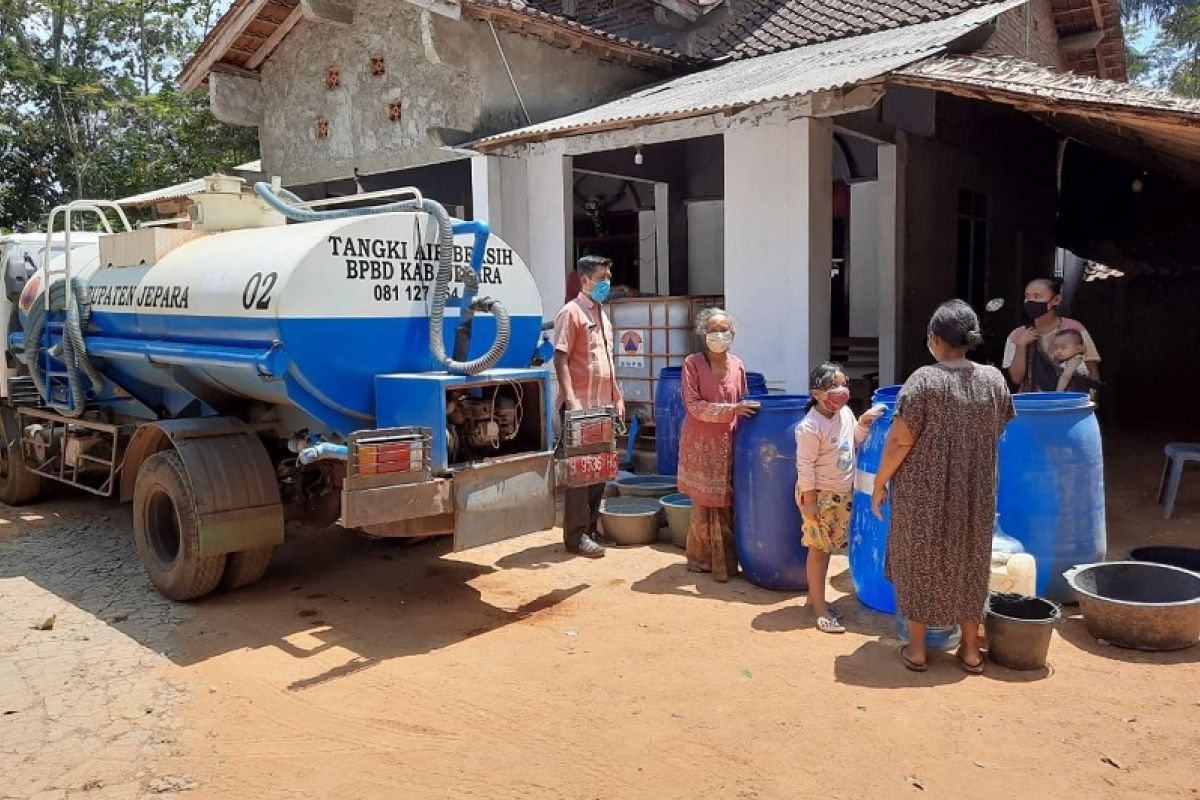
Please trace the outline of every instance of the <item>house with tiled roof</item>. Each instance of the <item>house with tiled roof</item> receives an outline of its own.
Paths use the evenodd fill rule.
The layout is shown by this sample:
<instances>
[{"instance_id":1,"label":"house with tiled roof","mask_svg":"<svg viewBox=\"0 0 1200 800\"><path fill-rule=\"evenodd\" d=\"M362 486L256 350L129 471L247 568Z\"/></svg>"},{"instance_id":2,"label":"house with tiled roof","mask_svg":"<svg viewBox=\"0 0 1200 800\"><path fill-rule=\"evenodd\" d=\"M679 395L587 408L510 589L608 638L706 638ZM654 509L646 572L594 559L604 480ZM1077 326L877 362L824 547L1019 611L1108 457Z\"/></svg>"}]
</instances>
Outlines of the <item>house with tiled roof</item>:
<instances>
[{"instance_id":1,"label":"house with tiled roof","mask_svg":"<svg viewBox=\"0 0 1200 800\"><path fill-rule=\"evenodd\" d=\"M1126 348L1115 289L1143 268L1169 269L1188 260L1200 235L1176 211L1194 205L1200 180L1200 104L1128 84L1118 0L237 0L179 76L185 89L206 88L218 118L259 128L262 170L309 199L414 184L462 215L484 217L531 265L549 318L565 297L569 269L578 255L597 251L614 259L617 282L638 293L719 297L740 320L737 350L776 389L803 390L810 365L834 355L849 358L860 385L899 380L926 361L923 325L938 302L959 295L985 313L984 360L1000 361L1006 334L1019 323L1022 287L1032 277L1063 273L1080 312L1090 307L1111 326L1092 330L1100 350ZM1123 277L1088 282L1100 262ZM1105 360L1106 381L1121 372L1122 357Z\"/></svg>"}]
</instances>

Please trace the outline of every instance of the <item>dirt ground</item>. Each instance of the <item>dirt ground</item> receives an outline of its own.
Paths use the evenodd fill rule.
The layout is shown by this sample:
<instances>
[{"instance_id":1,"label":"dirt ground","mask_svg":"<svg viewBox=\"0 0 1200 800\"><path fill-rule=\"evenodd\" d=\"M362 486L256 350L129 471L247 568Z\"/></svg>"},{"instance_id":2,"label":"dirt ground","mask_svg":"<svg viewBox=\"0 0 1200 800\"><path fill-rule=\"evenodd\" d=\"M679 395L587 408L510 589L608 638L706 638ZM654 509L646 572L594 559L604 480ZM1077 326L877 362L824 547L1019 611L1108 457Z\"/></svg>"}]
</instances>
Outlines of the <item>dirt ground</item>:
<instances>
[{"instance_id":1,"label":"dirt ground","mask_svg":"<svg viewBox=\"0 0 1200 800\"><path fill-rule=\"evenodd\" d=\"M974 797L1197 798L1200 792L1200 649L1149 655L1101 645L1087 635L1078 617L1066 620L1054 638L1047 672L1027 675L990 666L985 677L966 677L946 655L921 676L903 671L896 659L889 618L844 600L850 632L840 637L817 633L800 598L759 589L739 579L723 586L685 571L681 552L668 546L614 550L600 562L567 558L554 531L452 556L439 541L408 547L327 531L297 531L280 551L266 580L252 588L191 605L171 604L150 590L132 550L127 509L107 502L67 495L20 511L0 506L0 798L611 798ZM1158 449L1119 437L1107 441L1111 558L1143 543L1200 544L1200 475L1188 475L1175 520L1164 523L1152 500L1161 465ZM833 567L833 595L851 589L845 558ZM34 630L54 615L52 630Z\"/></svg>"}]
</instances>

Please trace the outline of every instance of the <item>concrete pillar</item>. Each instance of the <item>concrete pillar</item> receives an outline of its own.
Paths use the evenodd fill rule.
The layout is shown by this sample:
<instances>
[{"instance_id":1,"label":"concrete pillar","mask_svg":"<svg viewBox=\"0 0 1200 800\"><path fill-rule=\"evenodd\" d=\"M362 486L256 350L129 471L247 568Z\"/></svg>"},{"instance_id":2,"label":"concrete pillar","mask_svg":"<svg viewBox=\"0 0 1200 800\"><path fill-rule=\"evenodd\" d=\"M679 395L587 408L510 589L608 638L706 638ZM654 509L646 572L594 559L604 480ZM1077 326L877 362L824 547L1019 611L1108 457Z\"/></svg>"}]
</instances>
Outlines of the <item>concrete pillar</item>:
<instances>
[{"instance_id":1,"label":"concrete pillar","mask_svg":"<svg viewBox=\"0 0 1200 800\"><path fill-rule=\"evenodd\" d=\"M878 296L880 364L880 385L890 385L902 381L904 376L900 373L902 337L904 270L904 199L907 152L905 134L898 131L896 145L880 145L878 149L878 216L880 236L879 257L879 291Z\"/></svg>"},{"instance_id":2,"label":"concrete pillar","mask_svg":"<svg viewBox=\"0 0 1200 800\"><path fill-rule=\"evenodd\" d=\"M478 155L471 157L473 218L487 221L493 233L501 238L508 244L525 260L529 259L529 237L527 187L527 165L521 158Z\"/></svg>"},{"instance_id":3,"label":"concrete pillar","mask_svg":"<svg viewBox=\"0 0 1200 800\"><path fill-rule=\"evenodd\" d=\"M547 319L552 318L564 301L566 285L566 273L573 261L571 257L572 239L571 223L572 207L571 183L572 159L561 154L561 150L548 146L536 150L525 159L527 185L528 253L526 260L541 293L544 312Z\"/></svg>"},{"instance_id":4,"label":"concrete pillar","mask_svg":"<svg viewBox=\"0 0 1200 800\"><path fill-rule=\"evenodd\" d=\"M850 304L849 336L859 338L877 338L879 334L879 298L880 264L879 254L882 237L879 210L879 181L867 181L851 184L850 192L849 300Z\"/></svg>"},{"instance_id":5,"label":"concrete pillar","mask_svg":"<svg viewBox=\"0 0 1200 800\"><path fill-rule=\"evenodd\" d=\"M832 229L832 125L828 119L803 118L782 123L738 128L724 133L724 287L727 306L739 322L735 348L750 370L764 372L771 387L781 387L790 392L805 392L811 367L829 357Z\"/></svg>"}]
</instances>

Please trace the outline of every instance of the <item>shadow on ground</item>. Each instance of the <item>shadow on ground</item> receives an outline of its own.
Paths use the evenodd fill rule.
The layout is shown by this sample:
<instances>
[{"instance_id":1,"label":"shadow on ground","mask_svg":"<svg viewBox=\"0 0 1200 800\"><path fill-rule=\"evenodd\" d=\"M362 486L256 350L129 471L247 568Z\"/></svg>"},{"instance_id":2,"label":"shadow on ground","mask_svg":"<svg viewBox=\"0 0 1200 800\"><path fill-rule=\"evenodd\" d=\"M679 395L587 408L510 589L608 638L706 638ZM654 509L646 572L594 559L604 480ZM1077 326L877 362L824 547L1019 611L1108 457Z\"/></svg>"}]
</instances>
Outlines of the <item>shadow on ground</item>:
<instances>
[{"instance_id":1,"label":"shadow on ground","mask_svg":"<svg viewBox=\"0 0 1200 800\"><path fill-rule=\"evenodd\" d=\"M236 592L212 595L197 603L175 603L160 596L148 581L133 546L129 508L93 498L70 496L19 509L0 506L0 578L24 578L104 621L126 635L180 665L194 664L237 649L276 647L297 658L309 658L337 646L355 655L343 666L291 688L298 689L364 669L380 661L434 651L553 610L556 606L587 588L586 584L560 588L505 609L485 601L471 581L496 571L491 567L447 559L449 539L433 539L408 548L390 540L371 540L336 529L289 528L287 542L279 547L267 575L257 584ZM321 644L301 649L287 641L299 632Z\"/></svg>"},{"instance_id":2,"label":"shadow on ground","mask_svg":"<svg viewBox=\"0 0 1200 800\"><path fill-rule=\"evenodd\" d=\"M740 575L732 577L725 583L716 581L711 574L688 571L685 561L679 563L664 567L633 583L631 588L636 592L659 595L670 595L757 605L774 605L798 598L798 593L772 591L755 586Z\"/></svg>"},{"instance_id":3,"label":"shadow on ground","mask_svg":"<svg viewBox=\"0 0 1200 800\"><path fill-rule=\"evenodd\" d=\"M1057 627L1057 632L1065 641L1091 655L1101 658L1136 664L1191 664L1200 663L1200 644L1182 650L1168 651L1142 651L1123 648L1099 641L1088 632L1076 606L1071 616L1066 616L1067 611L1064 607L1064 618Z\"/></svg>"}]
</instances>

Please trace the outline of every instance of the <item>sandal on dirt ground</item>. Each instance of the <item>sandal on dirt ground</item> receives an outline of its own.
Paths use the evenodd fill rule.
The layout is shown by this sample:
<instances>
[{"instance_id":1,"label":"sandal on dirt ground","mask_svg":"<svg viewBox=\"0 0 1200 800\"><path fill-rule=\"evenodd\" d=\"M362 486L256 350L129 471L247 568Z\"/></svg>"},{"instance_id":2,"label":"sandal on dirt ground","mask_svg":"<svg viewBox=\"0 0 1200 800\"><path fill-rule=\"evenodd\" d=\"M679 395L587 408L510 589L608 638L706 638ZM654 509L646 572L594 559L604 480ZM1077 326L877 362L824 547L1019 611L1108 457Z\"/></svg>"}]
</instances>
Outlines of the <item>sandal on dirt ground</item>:
<instances>
[{"instance_id":1,"label":"sandal on dirt ground","mask_svg":"<svg viewBox=\"0 0 1200 800\"><path fill-rule=\"evenodd\" d=\"M981 651L979 656L980 660L975 664L968 664L963 657L963 650L960 648L955 655L958 662L962 670L966 673L972 675L982 675L985 671L986 661Z\"/></svg>"},{"instance_id":2,"label":"sandal on dirt ground","mask_svg":"<svg viewBox=\"0 0 1200 800\"><path fill-rule=\"evenodd\" d=\"M909 670L915 672L925 672L927 669L927 664L923 663L918 663L910 659L906 652L908 644L898 647L898 655L904 666Z\"/></svg>"},{"instance_id":3,"label":"sandal on dirt ground","mask_svg":"<svg viewBox=\"0 0 1200 800\"><path fill-rule=\"evenodd\" d=\"M826 633L844 633L846 629L841 624L836 618L831 615L818 617L817 622L818 629Z\"/></svg>"}]
</instances>

